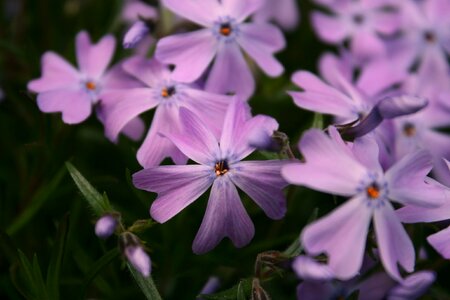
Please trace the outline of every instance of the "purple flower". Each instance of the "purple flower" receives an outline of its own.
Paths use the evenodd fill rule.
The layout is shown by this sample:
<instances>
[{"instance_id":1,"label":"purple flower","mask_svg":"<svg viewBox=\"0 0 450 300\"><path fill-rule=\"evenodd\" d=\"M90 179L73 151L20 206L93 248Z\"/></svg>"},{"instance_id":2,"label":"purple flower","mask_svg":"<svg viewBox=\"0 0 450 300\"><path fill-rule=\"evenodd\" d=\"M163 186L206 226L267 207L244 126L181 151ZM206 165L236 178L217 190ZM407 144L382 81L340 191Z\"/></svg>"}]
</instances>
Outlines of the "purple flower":
<instances>
[{"instance_id":1,"label":"purple flower","mask_svg":"<svg viewBox=\"0 0 450 300\"><path fill-rule=\"evenodd\" d=\"M153 20L158 18L158 13L156 9L152 6L142 1L136 0L129 0L125 2L122 12L122 19L130 24L135 22L141 19L146 19Z\"/></svg>"},{"instance_id":2,"label":"purple flower","mask_svg":"<svg viewBox=\"0 0 450 300\"><path fill-rule=\"evenodd\" d=\"M206 295L215 293L219 288L220 286L220 280L219 278L215 276L211 276L205 284L202 289L199 293L201 295ZM195 299L200 300L204 299L203 297L199 296Z\"/></svg>"},{"instance_id":3,"label":"purple flower","mask_svg":"<svg viewBox=\"0 0 450 300\"><path fill-rule=\"evenodd\" d=\"M342 1L331 3L327 5L332 14L326 14L319 12L312 13L312 24L321 39L326 42L333 44L342 44L346 39L350 40L350 50L358 58L363 60L372 59L386 54L386 48L383 40L381 39L380 34L387 35L391 35L398 31L401 24L399 15L394 9L385 9L392 6L388 1L372 0L362 0L358 1Z\"/></svg>"},{"instance_id":4,"label":"purple flower","mask_svg":"<svg viewBox=\"0 0 450 300\"><path fill-rule=\"evenodd\" d=\"M148 34L150 30L146 23L142 21L136 21L132 26L127 32L124 37L123 43L123 47L126 48L133 48Z\"/></svg>"},{"instance_id":5,"label":"purple flower","mask_svg":"<svg viewBox=\"0 0 450 300\"><path fill-rule=\"evenodd\" d=\"M335 276L332 269L328 265L320 263L310 257L301 255L301 256L296 257L292 265L293 269L299 277L305 280L326 281L333 280Z\"/></svg>"},{"instance_id":6,"label":"purple flower","mask_svg":"<svg viewBox=\"0 0 450 300\"><path fill-rule=\"evenodd\" d=\"M256 11L253 18L256 22L262 22L275 21L281 27L286 30L292 30L296 28L300 20L299 11L298 5L296 0L280 0L276 1L270 0L265 0L261 8Z\"/></svg>"},{"instance_id":7,"label":"purple flower","mask_svg":"<svg viewBox=\"0 0 450 300\"><path fill-rule=\"evenodd\" d=\"M379 162L379 148L372 136L365 136L358 139L351 145L344 143L334 127L329 127L330 137L321 131L314 129L307 131L300 141L299 148L304 155L305 163L293 163L282 168L282 174L288 182L304 186L321 191L352 198L327 216L307 226L301 234L302 243L309 254L314 255L324 253L328 254L329 264L338 279L348 279L356 275L361 267L369 226L373 219L381 261L388 274L396 280L402 280L397 266L397 262L408 272L413 272L415 256L412 243L396 215L390 200L405 204L413 204L424 207L437 207L447 198L442 187L428 182L426 176L432 168L431 156L424 150L411 153L384 172Z\"/></svg>"},{"instance_id":8,"label":"purple flower","mask_svg":"<svg viewBox=\"0 0 450 300\"><path fill-rule=\"evenodd\" d=\"M252 118L247 104L236 99L230 105L226 113L222 134L219 141L214 135L195 115L185 108L180 108L180 118L183 129L182 133L169 133L168 138L187 156L199 165L169 166L161 166L142 170L133 175L134 185L138 188L158 193L158 197L153 203L150 210L151 217L161 223L166 222L198 198L212 185L210 196L203 221L193 243L193 251L198 254L207 252L214 248L224 237L229 237L236 247L242 247L249 243L254 234L254 227L240 199L236 186L242 190L260 206L269 218L276 219L281 219L286 211L285 197L282 190L287 185L280 175L280 168L286 162L277 160L261 161L240 161L255 150L248 145L248 137L255 128L262 127L275 129L279 126L274 119L260 115Z\"/></svg>"},{"instance_id":9,"label":"purple flower","mask_svg":"<svg viewBox=\"0 0 450 300\"><path fill-rule=\"evenodd\" d=\"M104 82L106 69L112 58L115 46L115 40L113 36L109 35L103 38L95 45L91 44L89 36L87 32L83 31L76 36L76 52L79 70L76 69L57 54L52 52L48 52L43 55L42 62L42 77L28 83L28 89L35 92L39 93L37 99L38 105L41 111L46 112L62 112L62 117L64 122L70 124L75 124L84 121L91 113L92 105L98 102L100 94L107 86L107 82Z\"/></svg>"},{"instance_id":10,"label":"purple flower","mask_svg":"<svg viewBox=\"0 0 450 300\"><path fill-rule=\"evenodd\" d=\"M217 95L195 89L187 85L175 81L168 67L155 60L148 60L142 57L134 57L125 62L123 68L131 75L142 82L145 86L140 88L117 90L112 91L103 97L111 104L105 104L105 130L106 136L113 140L117 139L118 134L127 123L142 113L156 107L152 123L146 138L138 151L137 156L139 163L146 168L158 165L166 157L171 157L176 164L184 164L187 160L186 156L169 140L160 134L160 132L181 131L181 126L178 114L180 107L186 107L193 112L212 129L215 135L219 137L223 122L223 113L230 102L230 96Z\"/></svg>"},{"instance_id":11,"label":"purple flower","mask_svg":"<svg viewBox=\"0 0 450 300\"><path fill-rule=\"evenodd\" d=\"M137 270L145 277L149 276L151 272L151 261L149 256L148 255L141 246L137 245L130 245L125 248L124 253L128 260L134 267Z\"/></svg>"},{"instance_id":12,"label":"purple flower","mask_svg":"<svg viewBox=\"0 0 450 300\"><path fill-rule=\"evenodd\" d=\"M113 216L109 214L107 214L98 219L95 226L95 232L97 236L103 239L105 239L111 236L114 232L118 224L117 219Z\"/></svg>"},{"instance_id":13,"label":"purple flower","mask_svg":"<svg viewBox=\"0 0 450 300\"><path fill-rule=\"evenodd\" d=\"M283 71L283 66L274 58L273 53L277 52L285 47L285 40L281 31L276 27L268 23L242 23L246 18L260 8L263 3L262 0L226 0L222 1L212 0L193 0L187 1L165 0L164 5L177 14L206 28L197 31L166 37L159 41L156 48L155 55L162 62L176 65L173 75L174 80L185 82L192 82L200 77L214 59L206 84L206 90L223 94L234 93L246 99L252 95L255 85L251 72L244 59L240 46L268 76L279 76Z\"/></svg>"},{"instance_id":14,"label":"purple flower","mask_svg":"<svg viewBox=\"0 0 450 300\"><path fill-rule=\"evenodd\" d=\"M28 90L38 93L37 104L42 112L61 112L63 121L68 124L77 124L88 118L91 113L93 105L97 105L98 118L103 121L103 115L99 104L106 92L119 88L126 88L140 86L135 80L131 80L121 69L120 63L107 71L108 65L112 58L115 46L115 38L110 35L104 37L96 44L91 44L88 32L82 31L76 36L76 53L79 69L75 68L56 53L47 51L42 58L42 77L28 82ZM124 133L137 140L144 130L142 120L135 119L124 127Z\"/></svg>"}]
</instances>

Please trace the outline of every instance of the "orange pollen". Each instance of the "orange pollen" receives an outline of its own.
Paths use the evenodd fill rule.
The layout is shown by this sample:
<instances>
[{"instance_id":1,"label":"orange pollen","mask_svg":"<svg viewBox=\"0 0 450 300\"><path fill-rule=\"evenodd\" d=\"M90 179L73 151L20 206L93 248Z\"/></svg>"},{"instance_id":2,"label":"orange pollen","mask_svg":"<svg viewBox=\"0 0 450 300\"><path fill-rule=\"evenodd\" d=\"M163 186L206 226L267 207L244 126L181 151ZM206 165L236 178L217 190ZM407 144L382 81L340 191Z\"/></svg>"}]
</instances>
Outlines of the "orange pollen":
<instances>
[{"instance_id":1,"label":"orange pollen","mask_svg":"<svg viewBox=\"0 0 450 300\"><path fill-rule=\"evenodd\" d=\"M168 98L169 94L167 88L163 88L161 92L161 96L166 98L167 96Z\"/></svg>"},{"instance_id":2,"label":"orange pollen","mask_svg":"<svg viewBox=\"0 0 450 300\"><path fill-rule=\"evenodd\" d=\"M220 29L220 33L225 36L229 36L231 34L231 30L232 31L230 27L226 25L223 25Z\"/></svg>"},{"instance_id":3,"label":"orange pollen","mask_svg":"<svg viewBox=\"0 0 450 300\"><path fill-rule=\"evenodd\" d=\"M165 98L171 97L175 92L175 88L173 87L164 87L161 91L161 96Z\"/></svg>"},{"instance_id":4,"label":"orange pollen","mask_svg":"<svg viewBox=\"0 0 450 300\"><path fill-rule=\"evenodd\" d=\"M96 89L96 84L94 82L90 81L87 81L85 85L88 90L92 90L91 91Z\"/></svg>"},{"instance_id":5,"label":"orange pollen","mask_svg":"<svg viewBox=\"0 0 450 300\"><path fill-rule=\"evenodd\" d=\"M371 187L368 187L366 191L368 196L373 199L375 199L379 197L380 193L379 189L378 188L374 186L369 186Z\"/></svg>"},{"instance_id":6,"label":"orange pollen","mask_svg":"<svg viewBox=\"0 0 450 300\"><path fill-rule=\"evenodd\" d=\"M416 133L416 129L413 124L406 124L403 128L403 132L407 137L411 137L415 135Z\"/></svg>"},{"instance_id":7,"label":"orange pollen","mask_svg":"<svg viewBox=\"0 0 450 300\"><path fill-rule=\"evenodd\" d=\"M228 172L228 167L226 162L224 161L220 161L215 164L215 172L216 176L220 176L223 175Z\"/></svg>"}]
</instances>

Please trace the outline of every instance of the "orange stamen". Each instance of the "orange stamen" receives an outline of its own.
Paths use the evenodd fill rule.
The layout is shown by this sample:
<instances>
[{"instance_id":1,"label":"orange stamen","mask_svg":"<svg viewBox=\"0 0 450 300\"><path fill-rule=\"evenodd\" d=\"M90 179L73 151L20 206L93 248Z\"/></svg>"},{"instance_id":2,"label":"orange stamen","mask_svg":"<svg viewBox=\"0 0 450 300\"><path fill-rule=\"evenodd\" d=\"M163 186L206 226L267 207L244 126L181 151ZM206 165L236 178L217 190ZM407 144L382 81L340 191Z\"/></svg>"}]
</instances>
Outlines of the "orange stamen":
<instances>
[{"instance_id":1,"label":"orange stamen","mask_svg":"<svg viewBox=\"0 0 450 300\"><path fill-rule=\"evenodd\" d=\"M91 91L96 89L96 84L94 82L90 81L87 81L85 85L88 90L92 90Z\"/></svg>"},{"instance_id":2,"label":"orange stamen","mask_svg":"<svg viewBox=\"0 0 450 300\"><path fill-rule=\"evenodd\" d=\"M215 172L216 176L220 176L223 175L228 172L227 166L226 165L224 161L220 161L222 162L217 162L215 165Z\"/></svg>"},{"instance_id":3,"label":"orange stamen","mask_svg":"<svg viewBox=\"0 0 450 300\"><path fill-rule=\"evenodd\" d=\"M167 98L169 96L169 92L168 92L167 88L163 88L161 92L161 96L165 98Z\"/></svg>"},{"instance_id":4,"label":"orange stamen","mask_svg":"<svg viewBox=\"0 0 450 300\"><path fill-rule=\"evenodd\" d=\"M229 26L225 26L225 25L220 28L220 33L225 36L229 36L230 35L232 30L231 29Z\"/></svg>"},{"instance_id":5,"label":"orange stamen","mask_svg":"<svg viewBox=\"0 0 450 300\"><path fill-rule=\"evenodd\" d=\"M379 197L380 193L379 189L375 186L372 186L368 187L366 191L368 196L373 199L375 199Z\"/></svg>"}]
</instances>

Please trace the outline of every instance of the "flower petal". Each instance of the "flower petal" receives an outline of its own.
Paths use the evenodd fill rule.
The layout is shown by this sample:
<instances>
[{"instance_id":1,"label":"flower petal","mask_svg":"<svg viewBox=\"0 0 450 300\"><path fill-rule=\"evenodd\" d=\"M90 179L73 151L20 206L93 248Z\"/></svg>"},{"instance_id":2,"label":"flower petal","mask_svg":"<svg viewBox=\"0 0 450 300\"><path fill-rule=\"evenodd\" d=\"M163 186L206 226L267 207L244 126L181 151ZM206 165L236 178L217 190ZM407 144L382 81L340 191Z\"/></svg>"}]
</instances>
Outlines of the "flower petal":
<instances>
[{"instance_id":1,"label":"flower petal","mask_svg":"<svg viewBox=\"0 0 450 300\"><path fill-rule=\"evenodd\" d=\"M366 240L372 214L371 210L366 204L363 196L358 196L349 200L328 215L306 226L301 235L301 240L308 253L315 255L325 252L328 256L329 265L338 279L345 280L349 279L356 275L361 268L363 259Z\"/></svg>"},{"instance_id":2,"label":"flower petal","mask_svg":"<svg viewBox=\"0 0 450 300\"><path fill-rule=\"evenodd\" d=\"M288 182L299 185L303 185L317 190L344 196L351 196L356 194L358 185L360 181L367 173L366 168L353 157L349 153L344 147L328 137L324 132L316 129L309 129L303 136L300 142L299 147L306 161L305 163L292 163L282 168L282 175Z\"/></svg>"},{"instance_id":3,"label":"flower petal","mask_svg":"<svg viewBox=\"0 0 450 300\"><path fill-rule=\"evenodd\" d=\"M115 141L119 134L130 121L142 113L153 108L159 104L159 100L154 98L154 90L147 88L132 88L134 89L118 90L112 90L104 94L102 98L102 111L104 116L105 134L110 140Z\"/></svg>"},{"instance_id":4,"label":"flower petal","mask_svg":"<svg viewBox=\"0 0 450 300\"><path fill-rule=\"evenodd\" d=\"M292 265L292 268L301 279L309 281L310 280L314 280L325 281L334 279L335 276L332 269L328 265L318 262L312 258L304 255L299 255L301 256L296 257Z\"/></svg>"},{"instance_id":5,"label":"flower petal","mask_svg":"<svg viewBox=\"0 0 450 300\"><path fill-rule=\"evenodd\" d=\"M176 164L185 164L187 161L187 157L165 136L170 133L182 131L178 115L178 107L171 105L160 105L156 110L148 133L137 153L137 158L140 164L145 168L153 167L159 165L165 157L171 157ZM163 136L162 133L166 134Z\"/></svg>"},{"instance_id":6,"label":"flower petal","mask_svg":"<svg viewBox=\"0 0 450 300\"><path fill-rule=\"evenodd\" d=\"M256 62L263 71L268 75L274 77L281 75L283 73L284 69L280 62L274 57L273 53L285 48L285 42L284 37L280 29L270 24L251 23L249 24L241 24L240 29L241 33L237 39L237 41L241 46Z\"/></svg>"},{"instance_id":7,"label":"flower petal","mask_svg":"<svg viewBox=\"0 0 450 300\"><path fill-rule=\"evenodd\" d=\"M84 91L80 89L59 89L57 90L52 90L40 93L37 98L37 103L40 110L44 112L61 112L63 121L68 124L77 124L87 119L91 113L92 107L90 96Z\"/></svg>"},{"instance_id":8,"label":"flower petal","mask_svg":"<svg viewBox=\"0 0 450 300\"><path fill-rule=\"evenodd\" d=\"M76 52L77 60L80 70L91 79L97 79L101 77L105 71L113 56L115 48L115 38L111 35L104 36L97 44L91 44L89 35L86 31L82 31L76 35Z\"/></svg>"},{"instance_id":9,"label":"flower petal","mask_svg":"<svg viewBox=\"0 0 450 300\"><path fill-rule=\"evenodd\" d=\"M213 59L217 51L218 42L212 33L210 29L202 29L192 32L179 34L163 38L157 44L155 52L155 57L162 62L168 64L174 64L176 67L172 74L172 78L177 81L184 82L191 82L199 78Z\"/></svg>"},{"instance_id":10,"label":"flower petal","mask_svg":"<svg viewBox=\"0 0 450 300\"><path fill-rule=\"evenodd\" d=\"M221 0L221 3L224 9L227 13L235 18L237 22L241 22L260 8L261 8L265 0L248 0L244 1L240 0Z\"/></svg>"},{"instance_id":11,"label":"flower petal","mask_svg":"<svg viewBox=\"0 0 450 300\"><path fill-rule=\"evenodd\" d=\"M386 201L384 206L382 206L375 210L374 215L374 226L379 250L382 263L387 273L394 279L398 281L402 280L401 276L398 269L397 264L398 262L407 272L411 272L414 270L415 258L414 247L408 235L394 212L394 210L390 202Z\"/></svg>"},{"instance_id":12,"label":"flower petal","mask_svg":"<svg viewBox=\"0 0 450 300\"><path fill-rule=\"evenodd\" d=\"M200 164L209 165L214 165L215 162L220 159L220 153L218 141L212 132L207 128L205 124L201 122L195 114L182 106L179 110L179 115L181 127L181 132L164 133L179 149L183 153L188 157ZM161 120L162 122L166 122L166 120Z\"/></svg>"},{"instance_id":13,"label":"flower petal","mask_svg":"<svg viewBox=\"0 0 450 300\"><path fill-rule=\"evenodd\" d=\"M347 36L349 32L347 27L344 22L335 17L323 14L323 13L314 12L311 17L312 24L316 32L321 39L326 42L333 44L339 43L343 41Z\"/></svg>"},{"instance_id":14,"label":"flower petal","mask_svg":"<svg viewBox=\"0 0 450 300\"><path fill-rule=\"evenodd\" d=\"M233 43L224 43L217 52L217 55L207 79L205 86L205 90L208 91L221 94L235 94L245 101L254 93L255 87L255 82L251 71L244 58L242 53L237 44Z\"/></svg>"},{"instance_id":15,"label":"flower petal","mask_svg":"<svg viewBox=\"0 0 450 300\"><path fill-rule=\"evenodd\" d=\"M212 250L225 237L229 237L235 246L240 248L248 244L254 235L254 226L245 209L240 199L236 188L231 181L223 176L219 176L214 182L212 188L205 215L203 219L202 223L193 243L193 251L197 254L201 254Z\"/></svg>"},{"instance_id":16,"label":"flower petal","mask_svg":"<svg viewBox=\"0 0 450 300\"><path fill-rule=\"evenodd\" d=\"M363 59L372 59L376 57L381 57L386 53L386 49L384 44L382 40L374 33L362 31L355 33L350 43L350 48L352 53L357 57Z\"/></svg>"},{"instance_id":17,"label":"flower petal","mask_svg":"<svg viewBox=\"0 0 450 300\"><path fill-rule=\"evenodd\" d=\"M426 207L436 207L444 203L444 201L449 199L449 193L448 189L434 181L428 180L426 176L432 168L432 158L428 151L424 150L419 150L405 156L387 171L385 177L388 183L389 189L389 198L404 204L409 204Z\"/></svg>"},{"instance_id":18,"label":"flower petal","mask_svg":"<svg viewBox=\"0 0 450 300\"><path fill-rule=\"evenodd\" d=\"M273 219L279 219L283 218L286 212L286 199L282 189L287 186L287 182L281 177L281 168L287 161L269 160L267 161L250 161L240 162L233 165L230 176L232 182L242 190L263 209L267 216Z\"/></svg>"},{"instance_id":19,"label":"flower petal","mask_svg":"<svg viewBox=\"0 0 450 300\"><path fill-rule=\"evenodd\" d=\"M129 74L140 80L143 83L148 86L153 87L157 86L159 83L170 78L170 72L168 68L164 65L155 59L146 59L146 57L136 56L126 60L123 65L123 69Z\"/></svg>"},{"instance_id":20,"label":"flower petal","mask_svg":"<svg viewBox=\"0 0 450 300\"><path fill-rule=\"evenodd\" d=\"M151 217L160 223L164 223L177 214L203 194L211 185L215 176L212 169L201 165L185 165L175 166L160 166L139 171L133 175L133 183L137 188L152 192L158 193L157 199L152 203L150 211Z\"/></svg>"},{"instance_id":21,"label":"flower petal","mask_svg":"<svg viewBox=\"0 0 450 300\"><path fill-rule=\"evenodd\" d=\"M41 78L33 80L28 83L28 89L34 92L38 93L51 90L59 89L70 86L74 86L78 85L80 81L78 71L73 66L60 56L53 52L46 52L42 57L41 63L42 67L42 74Z\"/></svg>"},{"instance_id":22,"label":"flower petal","mask_svg":"<svg viewBox=\"0 0 450 300\"><path fill-rule=\"evenodd\" d=\"M215 20L216 15L220 12L220 6L219 1L201 0L189 0L185 1L173 0L163 0L163 4L172 11L178 15L191 21L204 26L207 27L211 26Z\"/></svg>"},{"instance_id":23,"label":"flower petal","mask_svg":"<svg viewBox=\"0 0 450 300\"><path fill-rule=\"evenodd\" d=\"M427 237L427 241L432 245L434 249L446 259L450 259L450 227L447 227L447 228L440 231Z\"/></svg>"}]
</instances>

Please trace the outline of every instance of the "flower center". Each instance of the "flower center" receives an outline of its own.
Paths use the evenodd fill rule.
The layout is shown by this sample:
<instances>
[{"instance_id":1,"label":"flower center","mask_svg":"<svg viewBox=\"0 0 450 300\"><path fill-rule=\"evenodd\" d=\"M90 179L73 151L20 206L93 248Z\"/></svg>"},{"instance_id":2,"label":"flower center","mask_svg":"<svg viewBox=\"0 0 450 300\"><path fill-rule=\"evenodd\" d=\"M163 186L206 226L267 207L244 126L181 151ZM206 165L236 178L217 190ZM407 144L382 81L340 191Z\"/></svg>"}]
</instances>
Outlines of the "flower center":
<instances>
[{"instance_id":1,"label":"flower center","mask_svg":"<svg viewBox=\"0 0 450 300\"><path fill-rule=\"evenodd\" d=\"M86 89L91 90L89 91L94 91L96 88L96 84L92 81L87 81L85 84Z\"/></svg>"},{"instance_id":2,"label":"flower center","mask_svg":"<svg viewBox=\"0 0 450 300\"><path fill-rule=\"evenodd\" d=\"M226 160L221 160L223 161L216 162L215 167L215 172L216 176L221 176L228 172L229 169L228 164Z\"/></svg>"},{"instance_id":3,"label":"flower center","mask_svg":"<svg viewBox=\"0 0 450 300\"><path fill-rule=\"evenodd\" d=\"M367 195L370 199L377 199L380 195L380 190L378 186L379 185L373 184L368 187L367 187L366 191Z\"/></svg>"},{"instance_id":4,"label":"flower center","mask_svg":"<svg viewBox=\"0 0 450 300\"><path fill-rule=\"evenodd\" d=\"M357 14L353 16L353 21L354 23L359 25L363 23L364 21L364 16L360 14Z\"/></svg>"},{"instance_id":5,"label":"flower center","mask_svg":"<svg viewBox=\"0 0 450 300\"><path fill-rule=\"evenodd\" d=\"M424 37L425 41L431 44L436 42L436 34L435 36L434 32L430 31L426 31L424 34Z\"/></svg>"},{"instance_id":6,"label":"flower center","mask_svg":"<svg viewBox=\"0 0 450 300\"><path fill-rule=\"evenodd\" d=\"M176 87L171 86L169 87L164 87L161 91L161 96L164 98L168 98L174 95L176 91L175 88Z\"/></svg>"},{"instance_id":7,"label":"flower center","mask_svg":"<svg viewBox=\"0 0 450 300\"><path fill-rule=\"evenodd\" d=\"M415 124L410 123L406 123L403 127L403 132L405 136L410 137L414 136L416 133L416 129L414 125Z\"/></svg>"},{"instance_id":8,"label":"flower center","mask_svg":"<svg viewBox=\"0 0 450 300\"><path fill-rule=\"evenodd\" d=\"M224 23L220 25L220 29L219 30L220 34L222 34L224 36L228 36L232 33L232 29L230 23Z\"/></svg>"}]
</instances>

